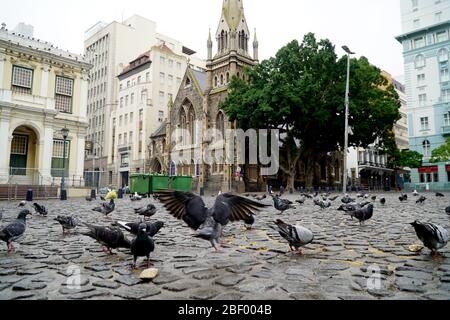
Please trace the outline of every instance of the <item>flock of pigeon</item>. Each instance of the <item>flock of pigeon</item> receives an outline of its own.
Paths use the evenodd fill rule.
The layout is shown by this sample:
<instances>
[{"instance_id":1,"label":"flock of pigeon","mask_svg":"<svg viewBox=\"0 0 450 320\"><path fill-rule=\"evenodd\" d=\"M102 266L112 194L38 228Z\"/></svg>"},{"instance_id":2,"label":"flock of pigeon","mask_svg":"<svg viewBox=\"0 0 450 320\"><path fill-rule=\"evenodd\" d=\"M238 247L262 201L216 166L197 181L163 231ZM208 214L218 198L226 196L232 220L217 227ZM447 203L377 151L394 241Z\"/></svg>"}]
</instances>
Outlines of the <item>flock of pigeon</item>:
<instances>
[{"instance_id":1,"label":"flock of pigeon","mask_svg":"<svg viewBox=\"0 0 450 320\"><path fill-rule=\"evenodd\" d=\"M209 209L201 197L189 192L163 191L153 196L156 200L160 201L169 214L178 219L184 221L187 226L195 231L194 237L209 241L215 250L220 251L220 240L224 227L230 223L243 221L249 230L255 222L255 214L270 206L261 202L268 196L253 196L254 200L249 199L250 195L243 196L227 193L217 195L214 205ZM82 223L89 231L80 234L95 240L102 245L105 253L113 254L112 249L127 248L133 257L132 267L135 268L138 257L147 257L147 267L151 266L150 255L155 250L155 244L153 239L164 226L164 222L158 221L153 223L147 220L156 214L157 210L153 203L141 208L134 209L135 213L145 218L141 221L133 223L121 221L113 221L110 226L97 226L81 222L73 216L57 216L54 220L61 224L64 234L76 228ZM279 233L289 244L291 251L303 254L302 248L314 241L314 235L312 231L299 225L290 225L279 219L268 226ZM449 238L448 231L442 227L431 223L423 223L416 221L411 224L414 228L418 237L432 252L433 257L438 255L438 251L447 245ZM372 218L374 213L374 203L378 197L365 194L358 194L357 199L363 198L364 202L359 202L346 194L341 200L342 204L338 209L353 219L357 219L361 225ZM25 208L27 204L24 200L18 205L22 208L16 220L0 230L0 239L6 242L9 253L14 252L13 242L22 237L26 230L26 218L32 213ZM324 210L331 207L332 203L337 200L339 196L331 197L331 194L303 194L301 199L297 200L296 204L302 205L309 199L313 200L314 205ZM108 217L115 209L115 201L117 194L113 192L101 200L108 201L92 210ZM271 194L275 209L282 214L288 210L296 208L294 203L277 195ZM35 213L43 217L47 217L49 213L45 206L33 203ZM424 203L427 199L416 192L412 194L419 199L415 203ZM132 202L144 199L137 194L129 196ZM135 239L131 241L123 234L122 229L133 235ZM400 202L408 201L408 196L403 193L399 198ZM387 200L381 197L380 204L385 205ZM442 193L437 193L436 197L444 197ZM450 216L450 206L445 210ZM0 210L0 221L4 211ZM86 197L87 201L95 200Z\"/></svg>"}]
</instances>

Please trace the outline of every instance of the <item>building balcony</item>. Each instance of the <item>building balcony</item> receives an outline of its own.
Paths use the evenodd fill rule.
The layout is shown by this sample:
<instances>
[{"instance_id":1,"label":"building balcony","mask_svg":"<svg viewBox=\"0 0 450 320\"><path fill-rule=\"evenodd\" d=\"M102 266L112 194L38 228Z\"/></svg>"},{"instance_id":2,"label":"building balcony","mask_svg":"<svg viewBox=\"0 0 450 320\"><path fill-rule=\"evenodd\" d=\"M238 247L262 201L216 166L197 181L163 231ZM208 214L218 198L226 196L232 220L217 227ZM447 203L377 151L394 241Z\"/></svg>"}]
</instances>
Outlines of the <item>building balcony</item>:
<instances>
[{"instance_id":1,"label":"building balcony","mask_svg":"<svg viewBox=\"0 0 450 320\"><path fill-rule=\"evenodd\" d=\"M450 136L450 126L443 126L441 129L443 135L446 136Z\"/></svg>"}]
</instances>

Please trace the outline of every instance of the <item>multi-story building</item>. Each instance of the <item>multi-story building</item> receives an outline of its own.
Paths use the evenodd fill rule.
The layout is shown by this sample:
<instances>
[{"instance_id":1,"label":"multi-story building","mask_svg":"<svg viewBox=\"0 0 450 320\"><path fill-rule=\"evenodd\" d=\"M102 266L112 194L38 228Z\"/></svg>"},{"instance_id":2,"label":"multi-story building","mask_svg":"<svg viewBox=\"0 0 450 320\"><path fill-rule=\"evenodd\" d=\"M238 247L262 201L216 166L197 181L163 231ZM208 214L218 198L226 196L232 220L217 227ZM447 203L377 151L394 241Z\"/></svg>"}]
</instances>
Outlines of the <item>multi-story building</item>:
<instances>
[{"instance_id":1,"label":"multi-story building","mask_svg":"<svg viewBox=\"0 0 450 320\"><path fill-rule=\"evenodd\" d=\"M112 138L110 163L114 166L112 184L122 186L128 185L130 174L142 172L160 172L159 168L151 167L150 157L149 138L164 122L168 115L168 104L173 102L179 88L186 69L191 60L184 54L177 54L164 43L154 46L147 52L139 56L128 64L119 75L119 106L113 111L111 116ZM182 48L174 49L182 52Z\"/></svg>"},{"instance_id":2,"label":"multi-story building","mask_svg":"<svg viewBox=\"0 0 450 320\"><path fill-rule=\"evenodd\" d=\"M393 185L399 178L394 176L395 168L389 168L387 156L383 150L379 148L379 141L377 140L372 145L367 148L351 148L348 159L348 167L350 171L349 176L353 186L359 186L372 189L376 188L381 189ZM407 150L409 147L405 92L403 84L396 80L386 71L382 71L382 75L387 79L388 85L392 85L399 96L401 106L399 110L401 118L393 127L397 147L401 150Z\"/></svg>"},{"instance_id":3,"label":"multi-story building","mask_svg":"<svg viewBox=\"0 0 450 320\"><path fill-rule=\"evenodd\" d=\"M59 49L52 44L32 37L8 31L4 23L0 30L0 184L49 185L59 185L63 173L69 184L83 185L85 139L87 127L86 111L87 101L88 77L91 65L86 62L82 56ZM61 128L70 129L66 145L66 153L64 154L64 142ZM28 27L28 32L32 32L32 27Z\"/></svg>"},{"instance_id":4,"label":"multi-story building","mask_svg":"<svg viewBox=\"0 0 450 320\"><path fill-rule=\"evenodd\" d=\"M139 16L135 15L121 23L115 21L108 24L100 21L85 33L85 47L87 59L94 66L91 72L88 94L88 116L89 126L87 139L92 147L92 151L86 156L86 171L91 171L109 172L95 179L95 185L106 185L113 184L116 170L115 158L117 150L113 148L113 123L111 115L118 108L120 88L118 76L130 62L154 46L164 44L171 50L191 59L191 64L201 67L202 62L193 56L195 52L184 46L179 42L156 32L156 23ZM86 176L91 184L92 175L88 172ZM150 99L155 97L149 94Z\"/></svg>"},{"instance_id":5,"label":"multi-story building","mask_svg":"<svg viewBox=\"0 0 450 320\"><path fill-rule=\"evenodd\" d=\"M450 167L445 163L430 163L432 151L442 145L450 135L450 86L449 63L450 40L449 36L450 24L450 0L401 0L403 32L397 39L403 46L405 65L405 81L406 91L410 149L423 154L424 164L422 168L412 170L411 175L412 188L422 189L427 185L434 189L450 188Z\"/></svg>"}]
</instances>

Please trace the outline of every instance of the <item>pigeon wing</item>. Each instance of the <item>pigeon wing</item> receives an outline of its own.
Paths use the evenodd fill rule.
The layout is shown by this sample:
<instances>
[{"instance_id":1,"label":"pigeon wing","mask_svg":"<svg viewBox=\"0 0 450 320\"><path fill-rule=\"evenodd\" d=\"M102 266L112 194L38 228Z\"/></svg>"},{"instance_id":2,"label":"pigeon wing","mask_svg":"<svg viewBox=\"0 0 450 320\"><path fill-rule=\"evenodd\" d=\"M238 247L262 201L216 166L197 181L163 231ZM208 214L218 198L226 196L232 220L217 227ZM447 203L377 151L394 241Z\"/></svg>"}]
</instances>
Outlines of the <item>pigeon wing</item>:
<instances>
[{"instance_id":1,"label":"pigeon wing","mask_svg":"<svg viewBox=\"0 0 450 320\"><path fill-rule=\"evenodd\" d=\"M221 224L226 225L228 221L234 222L239 221L244 221L248 220L257 212L264 208L268 207L270 206L258 202L229 193L225 193L218 196L213 209L214 215L215 220Z\"/></svg>"}]
</instances>

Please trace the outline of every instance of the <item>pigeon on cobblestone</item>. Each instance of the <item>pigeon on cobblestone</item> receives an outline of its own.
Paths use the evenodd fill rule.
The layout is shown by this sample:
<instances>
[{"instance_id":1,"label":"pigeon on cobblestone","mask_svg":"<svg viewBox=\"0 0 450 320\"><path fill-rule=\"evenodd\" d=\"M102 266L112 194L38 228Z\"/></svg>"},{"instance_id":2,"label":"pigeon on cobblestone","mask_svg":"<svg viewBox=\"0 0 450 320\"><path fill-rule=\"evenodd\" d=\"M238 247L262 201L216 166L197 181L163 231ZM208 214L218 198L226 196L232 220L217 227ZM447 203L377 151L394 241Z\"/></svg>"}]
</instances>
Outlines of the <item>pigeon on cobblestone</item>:
<instances>
[{"instance_id":1,"label":"pigeon on cobblestone","mask_svg":"<svg viewBox=\"0 0 450 320\"><path fill-rule=\"evenodd\" d=\"M221 194L218 196L213 207L208 209L201 197L189 192L167 191L158 194L159 199L170 214L176 218L183 221L192 229L199 232L195 236L211 242L213 247L218 251L218 241L222 233L222 227L227 225L229 222L244 221L248 219L258 211L268 206L258 202L229 193Z\"/></svg>"},{"instance_id":2,"label":"pigeon on cobblestone","mask_svg":"<svg viewBox=\"0 0 450 320\"><path fill-rule=\"evenodd\" d=\"M21 201L18 206L19 207L25 207L27 203L26 201Z\"/></svg>"},{"instance_id":3,"label":"pigeon on cobblestone","mask_svg":"<svg viewBox=\"0 0 450 320\"><path fill-rule=\"evenodd\" d=\"M37 204L39 203L34 203L33 206L35 210L35 212L42 216L46 216L48 215L48 211L46 207L42 205Z\"/></svg>"},{"instance_id":4,"label":"pigeon on cobblestone","mask_svg":"<svg viewBox=\"0 0 450 320\"><path fill-rule=\"evenodd\" d=\"M305 202L306 200L303 196L301 199L294 201L297 203L301 205L303 205Z\"/></svg>"},{"instance_id":5,"label":"pigeon on cobblestone","mask_svg":"<svg viewBox=\"0 0 450 320\"><path fill-rule=\"evenodd\" d=\"M85 201L92 202L93 199L89 196L84 199L87 200Z\"/></svg>"},{"instance_id":6,"label":"pigeon on cobblestone","mask_svg":"<svg viewBox=\"0 0 450 320\"><path fill-rule=\"evenodd\" d=\"M402 194L399 198L400 202L403 202L408 200L408 196L406 194Z\"/></svg>"},{"instance_id":7,"label":"pigeon on cobblestone","mask_svg":"<svg viewBox=\"0 0 450 320\"><path fill-rule=\"evenodd\" d=\"M423 204L427 199L427 198L423 196L421 196L416 202L416 204L420 204L418 203Z\"/></svg>"},{"instance_id":8,"label":"pigeon on cobblestone","mask_svg":"<svg viewBox=\"0 0 450 320\"><path fill-rule=\"evenodd\" d=\"M147 224L143 223L139 225L137 237L131 242L130 248L133 255L133 263L132 268L136 268L137 257L147 257L147 269L152 265L150 261L150 254L155 250L155 245L153 239L148 235L147 230Z\"/></svg>"},{"instance_id":9,"label":"pigeon on cobblestone","mask_svg":"<svg viewBox=\"0 0 450 320\"><path fill-rule=\"evenodd\" d=\"M416 189L415 191L414 189L413 194L414 198L415 197L419 196L419 194Z\"/></svg>"},{"instance_id":10,"label":"pigeon on cobblestone","mask_svg":"<svg viewBox=\"0 0 450 320\"><path fill-rule=\"evenodd\" d=\"M421 223L420 221L416 221L410 224L413 226L418 237L423 243L426 247L432 251L433 256L438 256L438 250L444 248L448 244L449 238L449 234L447 230L440 226L430 223Z\"/></svg>"},{"instance_id":11,"label":"pigeon on cobblestone","mask_svg":"<svg viewBox=\"0 0 450 320\"><path fill-rule=\"evenodd\" d=\"M247 230L252 230L253 226L255 222L255 218L254 215L252 215L250 216L244 220L245 226Z\"/></svg>"},{"instance_id":12,"label":"pigeon on cobblestone","mask_svg":"<svg viewBox=\"0 0 450 320\"><path fill-rule=\"evenodd\" d=\"M371 200L374 201L376 201L377 197L378 196L372 196Z\"/></svg>"},{"instance_id":13,"label":"pigeon on cobblestone","mask_svg":"<svg viewBox=\"0 0 450 320\"><path fill-rule=\"evenodd\" d=\"M278 196L272 196L274 204L275 209L277 209L281 214L285 213L283 212L290 209L295 209L295 207L291 204L293 204L292 202L286 199L282 199Z\"/></svg>"},{"instance_id":14,"label":"pigeon on cobblestone","mask_svg":"<svg viewBox=\"0 0 450 320\"><path fill-rule=\"evenodd\" d=\"M112 249L124 248L129 249L131 245L129 241L125 237L121 230L117 228L113 228L98 226L94 226L89 224L85 224L90 231L86 233L82 233L82 235L90 237L98 242L104 246L102 250L106 253L113 254Z\"/></svg>"},{"instance_id":15,"label":"pigeon on cobblestone","mask_svg":"<svg viewBox=\"0 0 450 320\"><path fill-rule=\"evenodd\" d=\"M349 197L349 195L345 195L342 199L342 201L341 199L342 203L347 204L354 203L356 200Z\"/></svg>"},{"instance_id":16,"label":"pigeon on cobblestone","mask_svg":"<svg viewBox=\"0 0 450 320\"><path fill-rule=\"evenodd\" d=\"M285 223L279 219L274 222L275 226L271 225L270 226L273 230L277 231L284 239L288 241L291 251L294 251L294 247L300 255L304 254L301 248L311 243L314 239L314 235L312 231L301 226L296 226Z\"/></svg>"},{"instance_id":17,"label":"pigeon on cobblestone","mask_svg":"<svg viewBox=\"0 0 450 320\"><path fill-rule=\"evenodd\" d=\"M314 200L315 207L316 206L318 206L323 210L328 208L331 207L331 202L327 201L319 200Z\"/></svg>"},{"instance_id":18,"label":"pigeon on cobblestone","mask_svg":"<svg viewBox=\"0 0 450 320\"><path fill-rule=\"evenodd\" d=\"M373 204L369 204L368 206L358 210L350 212L345 213L353 218L355 218L360 221L360 225L364 224L365 221L370 220L373 216L373 212L374 208Z\"/></svg>"},{"instance_id":19,"label":"pigeon on cobblestone","mask_svg":"<svg viewBox=\"0 0 450 320\"><path fill-rule=\"evenodd\" d=\"M133 201L140 201L144 198L141 196L137 193L134 193L136 194L130 196L130 200Z\"/></svg>"},{"instance_id":20,"label":"pigeon on cobblestone","mask_svg":"<svg viewBox=\"0 0 450 320\"><path fill-rule=\"evenodd\" d=\"M145 217L146 219L151 217L156 214L157 210L155 206L152 204L150 204L145 207L140 208L138 209L134 209L135 213Z\"/></svg>"},{"instance_id":21,"label":"pigeon on cobblestone","mask_svg":"<svg viewBox=\"0 0 450 320\"><path fill-rule=\"evenodd\" d=\"M59 216L53 220L57 221L61 225L63 230L63 234L66 234L66 230L71 230L75 229L78 225L78 220L72 216Z\"/></svg>"},{"instance_id":22,"label":"pigeon on cobblestone","mask_svg":"<svg viewBox=\"0 0 450 320\"><path fill-rule=\"evenodd\" d=\"M103 214L107 216L115 210L115 203L113 199L111 199L109 203L103 203L100 207L95 208L92 210Z\"/></svg>"},{"instance_id":23,"label":"pigeon on cobblestone","mask_svg":"<svg viewBox=\"0 0 450 320\"><path fill-rule=\"evenodd\" d=\"M383 199L380 199L380 203L383 205L387 204L386 203L386 199L385 198L381 198Z\"/></svg>"},{"instance_id":24,"label":"pigeon on cobblestone","mask_svg":"<svg viewBox=\"0 0 450 320\"><path fill-rule=\"evenodd\" d=\"M145 222L129 223L122 221L118 221L114 224L124 229L134 235L137 235L139 231L139 227L144 223L147 227L146 231L149 236L153 238L164 226L163 222L158 221L154 223L150 222Z\"/></svg>"},{"instance_id":25,"label":"pigeon on cobblestone","mask_svg":"<svg viewBox=\"0 0 450 320\"><path fill-rule=\"evenodd\" d=\"M436 193L436 197L445 197L445 195L441 193L437 192L439 193Z\"/></svg>"},{"instance_id":26,"label":"pigeon on cobblestone","mask_svg":"<svg viewBox=\"0 0 450 320\"><path fill-rule=\"evenodd\" d=\"M15 251L15 249L12 242L17 240L23 236L26 230L26 217L32 213L28 210L22 210L19 214L16 220L15 220L0 231L0 240L6 242L8 250L8 254Z\"/></svg>"}]
</instances>

